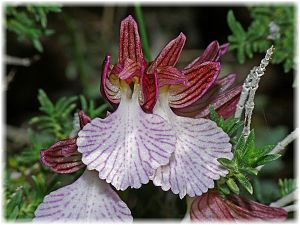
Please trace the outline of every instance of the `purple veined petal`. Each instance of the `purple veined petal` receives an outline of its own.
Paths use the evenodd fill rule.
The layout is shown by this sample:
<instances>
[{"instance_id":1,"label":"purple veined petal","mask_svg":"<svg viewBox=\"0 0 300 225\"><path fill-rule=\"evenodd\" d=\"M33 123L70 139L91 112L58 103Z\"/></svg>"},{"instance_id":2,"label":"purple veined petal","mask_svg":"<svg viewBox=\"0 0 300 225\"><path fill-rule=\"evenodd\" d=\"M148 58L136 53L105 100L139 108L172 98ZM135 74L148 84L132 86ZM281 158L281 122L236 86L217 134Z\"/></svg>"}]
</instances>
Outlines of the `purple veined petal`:
<instances>
[{"instance_id":1,"label":"purple veined petal","mask_svg":"<svg viewBox=\"0 0 300 225\"><path fill-rule=\"evenodd\" d=\"M73 221L94 222L132 222L133 218L129 209L126 205L105 181L99 180L96 172L85 170L82 176L73 183L69 185L52 192L46 196L43 201L38 207L35 212L34 222L69 222Z\"/></svg>"},{"instance_id":2,"label":"purple veined petal","mask_svg":"<svg viewBox=\"0 0 300 225\"><path fill-rule=\"evenodd\" d=\"M287 213L284 209L271 207L236 195L230 195L227 199L223 199L216 191L212 191L205 194L194 199L191 206L190 213L191 220L195 222L220 221L250 222L259 221L271 221L276 222L283 221L287 219Z\"/></svg>"},{"instance_id":3,"label":"purple veined petal","mask_svg":"<svg viewBox=\"0 0 300 225\"><path fill-rule=\"evenodd\" d=\"M81 159L82 155L77 150L76 141L76 137L74 138L70 138L63 140L57 142L51 146L47 149L43 150L41 150L40 154L40 158L44 165L46 165L48 168L57 173L72 173L77 171L85 166L82 162Z\"/></svg>"},{"instance_id":4,"label":"purple veined petal","mask_svg":"<svg viewBox=\"0 0 300 225\"><path fill-rule=\"evenodd\" d=\"M180 56L182 50L185 43L186 39L185 35L182 33L180 33L178 37L169 42L159 54L149 67L147 72L150 73L154 73L155 70L160 67L173 66L176 64Z\"/></svg>"},{"instance_id":5,"label":"purple veined petal","mask_svg":"<svg viewBox=\"0 0 300 225\"><path fill-rule=\"evenodd\" d=\"M176 139L173 131L170 125L161 117L157 115L144 113L138 102L138 91L134 91L131 100L126 95L122 96L122 100L117 110L104 119L97 118L93 120L88 124L79 132L77 141L78 151L83 154L82 160L87 166L89 170L97 169L100 179L104 179L118 190L124 190L128 187L136 188L140 188L142 184L146 184L149 180L149 176L153 174L155 169L162 165L166 165L169 161L172 152L174 151Z\"/></svg>"},{"instance_id":6,"label":"purple veined petal","mask_svg":"<svg viewBox=\"0 0 300 225\"><path fill-rule=\"evenodd\" d=\"M119 52L118 63L120 63L124 62L128 58L135 62L142 62L143 60L143 56L140 38L138 31L138 27L136 22L130 14L129 16L124 19L121 23L120 32L120 43Z\"/></svg>"},{"instance_id":7,"label":"purple veined petal","mask_svg":"<svg viewBox=\"0 0 300 225\"><path fill-rule=\"evenodd\" d=\"M214 181L227 174L227 170L222 167L217 160L217 158L224 158L231 159L232 157L230 140L227 134L212 121L205 119L197 119L181 117L174 114L169 107L167 101L167 96L163 96L154 109L154 113L160 115L167 120L175 132L177 141L175 150L171 157L168 165L160 167L156 170L154 176L150 176L155 186L161 186L164 191L171 189L173 193L178 194L181 199L186 195L191 197L198 196L208 191L208 188L214 188Z\"/></svg>"}]
</instances>

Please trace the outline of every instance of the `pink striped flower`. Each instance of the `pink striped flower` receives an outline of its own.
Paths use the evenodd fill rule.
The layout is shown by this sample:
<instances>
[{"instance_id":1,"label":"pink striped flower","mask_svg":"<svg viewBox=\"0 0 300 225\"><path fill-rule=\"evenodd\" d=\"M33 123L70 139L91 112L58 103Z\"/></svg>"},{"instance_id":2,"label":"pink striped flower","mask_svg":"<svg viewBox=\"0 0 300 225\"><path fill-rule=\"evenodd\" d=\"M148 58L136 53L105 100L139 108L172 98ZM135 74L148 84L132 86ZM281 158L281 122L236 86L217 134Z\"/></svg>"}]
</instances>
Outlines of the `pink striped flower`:
<instances>
[{"instance_id":1,"label":"pink striped flower","mask_svg":"<svg viewBox=\"0 0 300 225\"><path fill-rule=\"evenodd\" d=\"M142 184L148 183L150 177L158 167L168 164L171 155L175 148L176 137L172 128L161 116L144 112L142 107L146 110L151 111L154 106L156 99L156 83L153 83L153 76L144 76L144 72L147 65L143 56L137 25L130 15L122 21L120 31L120 44L118 62L113 66L109 64L110 56L107 56L103 64L103 69L101 85L101 93L111 103L117 108L116 111L108 115L105 119L97 118L93 120L88 124L79 132L77 142L78 150L82 155L82 162L87 165L87 170L98 170L100 179L105 179L107 183L111 183L117 190L124 190L129 187L134 188L140 188ZM154 97L147 93L153 93L154 89Z\"/></svg>"},{"instance_id":2,"label":"pink striped flower","mask_svg":"<svg viewBox=\"0 0 300 225\"><path fill-rule=\"evenodd\" d=\"M228 135L221 130L215 123L207 119L183 117L176 115L176 110L181 109L186 109L203 97L212 88L216 89L220 93L225 91L227 87L223 88L225 86L231 86L225 81L232 80L234 75L230 75L216 82L220 69L219 57L225 53L228 46L226 45L219 46L217 41L212 42L200 57L195 60L181 71L166 74L162 68L168 68L168 72L172 70L178 60L185 41L185 36L181 33L178 37L171 41L161 52L152 63L149 67L148 72L157 73L159 92L158 100L152 112L161 116L168 121L175 132L177 140L175 150L171 157L169 164L158 168L155 173L151 178L154 184L162 187L163 191L171 189L173 193L178 194L182 199L186 194L191 197L200 195L208 191L208 189L214 187L214 181L227 174L227 170L221 167L216 158L232 158L231 147ZM226 101L220 104L219 95L213 97L218 106L226 105ZM179 80L184 82L174 82ZM180 114L186 116L184 112ZM206 104L210 104L209 100Z\"/></svg>"}]
</instances>

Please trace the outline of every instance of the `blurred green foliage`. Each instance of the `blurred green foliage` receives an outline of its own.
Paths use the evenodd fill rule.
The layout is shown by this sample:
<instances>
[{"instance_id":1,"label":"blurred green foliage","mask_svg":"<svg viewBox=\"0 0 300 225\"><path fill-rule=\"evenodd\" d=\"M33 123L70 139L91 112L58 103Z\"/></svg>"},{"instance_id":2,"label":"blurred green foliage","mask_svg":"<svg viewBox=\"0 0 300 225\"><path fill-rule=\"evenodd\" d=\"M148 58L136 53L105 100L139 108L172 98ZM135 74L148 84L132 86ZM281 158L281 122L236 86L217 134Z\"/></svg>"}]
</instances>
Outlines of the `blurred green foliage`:
<instances>
[{"instance_id":1,"label":"blurred green foliage","mask_svg":"<svg viewBox=\"0 0 300 225\"><path fill-rule=\"evenodd\" d=\"M47 28L47 15L50 13L56 13L61 12L61 7L58 5L52 5L46 6L38 5L32 6L34 5L29 5L25 6L21 6L17 7L13 6L6 6L5 10L6 16L6 22L5 24L7 29L17 35L17 39L21 42L27 40L31 41L33 45L39 52L43 52L43 47L40 40L43 36L47 36L51 35L54 31Z\"/></svg>"},{"instance_id":2,"label":"blurred green foliage","mask_svg":"<svg viewBox=\"0 0 300 225\"><path fill-rule=\"evenodd\" d=\"M254 53L264 53L273 44L275 48L271 63L276 64L282 63L284 68L285 74L295 67L294 60L294 52L295 46L294 42L295 24L295 8L292 6L281 6L258 6L250 7L249 10L252 21L247 30L245 30L239 21L237 21L232 10L229 11L227 17L227 21L232 33L228 38L230 45L230 50L236 50L238 60L241 64L245 62L246 57L252 58Z\"/></svg>"},{"instance_id":3,"label":"blurred green foliage","mask_svg":"<svg viewBox=\"0 0 300 225\"><path fill-rule=\"evenodd\" d=\"M284 178L286 179L279 179L278 184L280 191L281 196L285 196L289 194L296 189L296 180L294 179L290 179Z\"/></svg>"}]
</instances>

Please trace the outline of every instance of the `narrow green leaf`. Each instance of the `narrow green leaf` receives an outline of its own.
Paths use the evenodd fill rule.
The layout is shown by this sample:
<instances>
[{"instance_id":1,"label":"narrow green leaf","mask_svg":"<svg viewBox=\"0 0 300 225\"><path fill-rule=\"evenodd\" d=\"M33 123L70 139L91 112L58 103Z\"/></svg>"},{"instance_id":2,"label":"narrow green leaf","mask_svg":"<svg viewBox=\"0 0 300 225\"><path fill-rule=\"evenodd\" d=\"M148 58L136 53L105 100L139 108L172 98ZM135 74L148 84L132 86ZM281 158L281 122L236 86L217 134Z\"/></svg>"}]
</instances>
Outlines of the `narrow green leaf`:
<instances>
[{"instance_id":1,"label":"narrow green leaf","mask_svg":"<svg viewBox=\"0 0 300 225\"><path fill-rule=\"evenodd\" d=\"M253 190L252 186L250 182L243 174L239 173L237 174L235 174L235 176L239 182L251 195L253 194Z\"/></svg>"},{"instance_id":2,"label":"narrow green leaf","mask_svg":"<svg viewBox=\"0 0 300 225\"><path fill-rule=\"evenodd\" d=\"M244 167L240 168L239 167L239 171L240 171L244 173L248 173L246 174L253 175L254 176L258 174L258 170L254 168L248 167L244 168Z\"/></svg>"},{"instance_id":3,"label":"narrow green leaf","mask_svg":"<svg viewBox=\"0 0 300 225\"><path fill-rule=\"evenodd\" d=\"M218 186L220 191L224 193L226 195L230 194L230 191L227 185L225 184L221 184Z\"/></svg>"},{"instance_id":4,"label":"narrow green leaf","mask_svg":"<svg viewBox=\"0 0 300 225\"><path fill-rule=\"evenodd\" d=\"M256 166L259 166L264 165L279 158L280 156L281 158L281 154L269 154L271 155L267 155L263 157L256 162Z\"/></svg>"},{"instance_id":5,"label":"narrow green leaf","mask_svg":"<svg viewBox=\"0 0 300 225\"><path fill-rule=\"evenodd\" d=\"M226 182L226 183L232 192L233 192L238 195L239 193L239 188L234 180L235 179L229 178Z\"/></svg>"},{"instance_id":6,"label":"narrow green leaf","mask_svg":"<svg viewBox=\"0 0 300 225\"><path fill-rule=\"evenodd\" d=\"M81 95L79 96L80 100L80 103L83 111L87 113L89 112L87 112L88 110L88 106L87 101L85 97L86 96Z\"/></svg>"},{"instance_id":7,"label":"narrow green leaf","mask_svg":"<svg viewBox=\"0 0 300 225\"><path fill-rule=\"evenodd\" d=\"M215 110L214 109L214 108L211 104L209 108L210 115L210 119L216 123L218 126L219 120L219 118Z\"/></svg>"},{"instance_id":8,"label":"narrow green leaf","mask_svg":"<svg viewBox=\"0 0 300 225\"><path fill-rule=\"evenodd\" d=\"M41 53L43 52L43 48L41 43L38 39L34 39L32 40L33 44L33 45L35 48L36 49Z\"/></svg>"},{"instance_id":9,"label":"narrow green leaf","mask_svg":"<svg viewBox=\"0 0 300 225\"><path fill-rule=\"evenodd\" d=\"M232 169L236 168L235 167L235 166L234 162L226 158L218 158L217 161L222 165L227 168Z\"/></svg>"}]
</instances>

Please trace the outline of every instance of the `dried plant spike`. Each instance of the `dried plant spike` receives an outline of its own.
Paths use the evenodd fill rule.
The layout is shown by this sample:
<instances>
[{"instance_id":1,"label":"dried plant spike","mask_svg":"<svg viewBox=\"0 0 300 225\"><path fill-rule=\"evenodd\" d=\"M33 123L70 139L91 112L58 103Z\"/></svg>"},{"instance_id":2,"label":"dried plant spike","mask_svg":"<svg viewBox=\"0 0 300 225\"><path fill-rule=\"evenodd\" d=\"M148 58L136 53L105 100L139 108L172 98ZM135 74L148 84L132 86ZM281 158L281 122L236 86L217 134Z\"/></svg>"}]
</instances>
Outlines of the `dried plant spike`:
<instances>
[{"instance_id":1,"label":"dried plant spike","mask_svg":"<svg viewBox=\"0 0 300 225\"><path fill-rule=\"evenodd\" d=\"M296 190L294 191L289 194L270 204L271 207L283 207L290 203L294 202L296 200L297 196Z\"/></svg>"},{"instance_id":2,"label":"dried plant spike","mask_svg":"<svg viewBox=\"0 0 300 225\"><path fill-rule=\"evenodd\" d=\"M248 75L245 80L239 101L237 105L236 111L234 116L236 119L240 119L248 96L250 87L250 84L252 80L253 74L255 70L256 67L253 67Z\"/></svg>"},{"instance_id":3,"label":"dried plant spike","mask_svg":"<svg viewBox=\"0 0 300 225\"><path fill-rule=\"evenodd\" d=\"M266 69L266 67L271 59L271 57L273 53L273 46L267 50L267 52L265 56L261 61L260 65L250 72L250 74L252 74L248 97L248 98L245 105L245 111L244 128L243 132L245 139L247 138L250 132L250 128L252 116L252 114L254 107L254 99L257 88L258 90L259 83L261 76L263 76Z\"/></svg>"}]
</instances>

